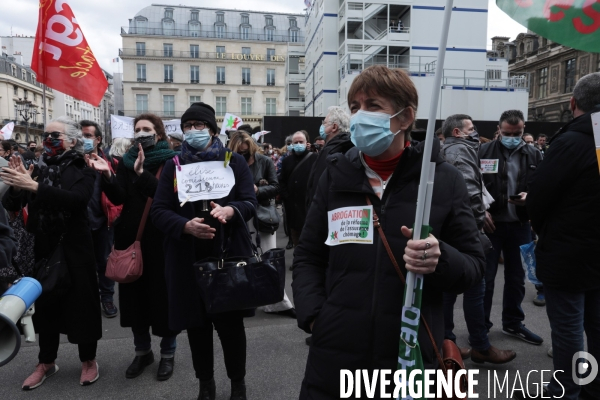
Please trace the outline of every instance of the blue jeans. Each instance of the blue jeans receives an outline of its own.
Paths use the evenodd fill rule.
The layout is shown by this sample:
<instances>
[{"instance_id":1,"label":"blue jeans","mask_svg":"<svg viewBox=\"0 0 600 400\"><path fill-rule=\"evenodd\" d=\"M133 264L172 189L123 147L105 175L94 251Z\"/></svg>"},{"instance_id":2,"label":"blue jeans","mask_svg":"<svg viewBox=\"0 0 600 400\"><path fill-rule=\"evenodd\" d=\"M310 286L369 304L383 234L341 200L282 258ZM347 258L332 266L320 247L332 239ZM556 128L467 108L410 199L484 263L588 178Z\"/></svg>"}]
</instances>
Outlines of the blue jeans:
<instances>
[{"instance_id":1,"label":"blue jeans","mask_svg":"<svg viewBox=\"0 0 600 400\"><path fill-rule=\"evenodd\" d=\"M107 262L113 243L114 233L114 228L103 227L92 231L92 236L94 244L94 252L96 263L96 269L98 277L98 282L100 298L100 302L113 302L114 290L115 282L105 277Z\"/></svg>"},{"instance_id":2,"label":"blue jeans","mask_svg":"<svg viewBox=\"0 0 600 400\"><path fill-rule=\"evenodd\" d=\"M485 281L483 278L481 282L473 286L463 293L463 305L464 315L469 334L469 342L472 348L478 351L485 351L490 348L490 344L485 323L484 303L485 287ZM458 295L451 293L443 293L444 309L445 338L456 342L456 337L453 332L454 327L453 316L454 305Z\"/></svg>"},{"instance_id":3,"label":"blue jeans","mask_svg":"<svg viewBox=\"0 0 600 400\"><path fill-rule=\"evenodd\" d=\"M555 372L561 370L565 372L556 372L556 381L553 377L549 384L548 389L551 394L558 396L565 392L563 399L568 400L577 400L581 390L585 391L591 398L600 399L600 374L589 385L579 386L572 380L572 360L575 353L584 350L584 341L583 336L584 330L587 338L588 351L600 363L600 290L575 293L562 291L552 287L545 286L546 308L551 328L551 334L553 350L553 364Z\"/></svg>"},{"instance_id":4,"label":"blue jeans","mask_svg":"<svg viewBox=\"0 0 600 400\"><path fill-rule=\"evenodd\" d=\"M494 291L495 281L498 268L498 260L501 252L503 252L504 264L504 287L503 294L502 327L514 329L521 327L524 319L524 313L521 306L525 293L525 274L520 257L520 246L532 242L530 223L510 222L494 222L496 229L492 234L487 234L494 248L486 255L485 290L484 306L485 312L485 323L489 331L493 325L490 319Z\"/></svg>"},{"instance_id":5,"label":"blue jeans","mask_svg":"<svg viewBox=\"0 0 600 400\"><path fill-rule=\"evenodd\" d=\"M151 342L150 327L131 327L134 335L134 342L136 355L145 355L151 348ZM177 346L176 339L176 334L175 336L165 337L162 338L160 343L161 353L161 357L168 358L173 357Z\"/></svg>"}]
</instances>

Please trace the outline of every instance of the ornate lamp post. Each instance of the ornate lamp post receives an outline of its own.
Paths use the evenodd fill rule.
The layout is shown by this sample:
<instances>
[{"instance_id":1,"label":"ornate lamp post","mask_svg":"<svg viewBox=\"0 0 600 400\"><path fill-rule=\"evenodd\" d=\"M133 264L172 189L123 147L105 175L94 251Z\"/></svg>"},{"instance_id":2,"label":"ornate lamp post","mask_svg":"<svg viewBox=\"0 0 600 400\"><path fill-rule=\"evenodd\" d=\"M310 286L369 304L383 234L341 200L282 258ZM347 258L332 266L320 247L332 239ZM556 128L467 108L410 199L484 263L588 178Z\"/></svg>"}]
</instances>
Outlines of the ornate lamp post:
<instances>
[{"instance_id":1,"label":"ornate lamp post","mask_svg":"<svg viewBox=\"0 0 600 400\"><path fill-rule=\"evenodd\" d=\"M31 104L31 101L24 99L19 98L16 102L17 106L17 110L19 114L26 123L26 141L29 142L29 120L33 118L34 116L38 114L37 108Z\"/></svg>"}]
</instances>

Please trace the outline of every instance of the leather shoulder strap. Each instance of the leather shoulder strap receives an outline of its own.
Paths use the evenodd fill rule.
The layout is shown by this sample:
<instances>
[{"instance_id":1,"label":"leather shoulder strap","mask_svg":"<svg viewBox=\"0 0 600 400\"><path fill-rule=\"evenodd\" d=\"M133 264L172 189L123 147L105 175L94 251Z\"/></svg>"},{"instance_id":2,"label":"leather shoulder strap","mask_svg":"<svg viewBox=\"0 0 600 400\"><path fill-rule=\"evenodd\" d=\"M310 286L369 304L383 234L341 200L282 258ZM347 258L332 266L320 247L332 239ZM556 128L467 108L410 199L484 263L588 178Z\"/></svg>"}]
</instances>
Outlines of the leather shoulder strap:
<instances>
[{"instance_id":1,"label":"leather shoulder strap","mask_svg":"<svg viewBox=\"0 0 600 400\"><path fill-rule=\"evenodd\" d=\"M373 220L374 227L378 229L379 235L391 261L399 277L404 285L406 285L405 277L400 268L388 242L384 232L379 221L379 219L373 206ZM431 331L425 319L421 312L421 321L426 330L433 347L435 353L441 368L445 373L446 370L445 365L442 357ZM367 204L372 206L369 196L367 194L366 198Z\"/></svg>"},{"instance_id":2,"label":"leather shoulder strap","mask_svg":"<svg viewBox=\"0 0 600 400\"><path fill-rule=\"evenodd\" d=\"M152 197L148 197L146 204L140 223L136 237L136 241L141 241L147 219L152 203L153 199ZM159 167L155 178L159 179L161 173L163 168L164 164Z\"/></svg>"}]
</instances>

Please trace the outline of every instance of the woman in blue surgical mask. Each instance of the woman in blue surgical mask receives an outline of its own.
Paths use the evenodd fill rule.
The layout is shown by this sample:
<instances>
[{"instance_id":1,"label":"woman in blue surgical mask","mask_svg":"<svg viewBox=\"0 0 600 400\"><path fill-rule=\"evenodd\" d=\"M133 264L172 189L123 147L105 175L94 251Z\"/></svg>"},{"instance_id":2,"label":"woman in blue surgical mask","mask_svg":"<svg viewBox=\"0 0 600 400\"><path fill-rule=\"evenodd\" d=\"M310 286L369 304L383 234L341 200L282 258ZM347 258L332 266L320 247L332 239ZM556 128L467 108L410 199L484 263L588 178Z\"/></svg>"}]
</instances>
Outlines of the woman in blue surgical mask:
<instances>
[{"instance_id":1,"label":"woman in blue surgical mask","mask_svg":"<svg viewBox=\"0 0 600 400\"><path fill-rule=\"evenodd\" d=\"M215 399L216 388L213 373L213 327L217 331L226 359L227 374L231 381L231 399L246 399L245 382L246 362L246 339L243 318L253 316L255 309L250 309L219 314L208 314L199 294L193 266L195 262L210 257L223 257L222 251L227 245L229 254L239 255L246 254L242 235L246 235L245 223L253 217L257 202L253 178L245 157L225 147L219 138L214 109L206 103L195 103L181 116L181 126L184 136L180 155L167 162L158 184L151 215L154 223L167 236L164 243L169 300L169 327L174 330L187 330L195 373L200 385L199 399ZM190 164L197 165L196 171L230 168L234 178L228 182L214 180L201 182L205 186L194 186L174 180L177 169ZM200 200L190 199L183 202L179 200L179 191L207 191L209 197ZM217 182L232 185L228 194L215 195L209 186Z\"/></svg>"},{"instance_id":2,"label":"woman in blue surgical mask","mask_svg":"<svg viewBox=\"0 0 600 400\"><path fill-rule=\"evenodd\" d=\"M178 330L169 328L167 286L165 279L165 256L163 248L164 234L150 217L143 218L144 210L156 195L156 189L160 173L164 168L166 162L174 157L177 153L170 149L162 120L154 114L142 114L134 119L134 142L132 147L124 154L115 174L105 159L92 153L88 158L88 164L103 175L101 188L112 204L124 206L115 226L114 235L114 250L125 250L135 242L139 228L144 223L141 241L143 268L142 276L134 282L119 284L119 300L120 324L124 327L131 327L133 335L133 344L131 352L134 357L128 368L123 372L127 379L133 379L141 375L147 366L154 362L154 356L151 345L151 334L160 337L160 360L155 379L163 381L170 378L174 370L174 360Z\"/></svg>"},{"instance_id":3,"label":"woman in blue surgical mask","mask_svg":"<svg viewBox=\"0 0 600 400\"><path fill-rule=\"evenodd\" d=\"M367 68L356 77L347 93L351 114L350 131L355 146L344 155L339 153L329 157L327 169L322 175L306 219L299 244L294 251L293 291L299 327L313 334L300 399L319 398L339 398L339 370L393 370L397 368L404 286L387 251L377 227L380 223L399 268L405 276L409 270L424 277L423 299L421 313L431 328L437 347L441 348L444 336L442 295L444 291L462 292L483 278L485 260L476 225L470 209L465 182L460 172L439 158L440 142L433 139L432 158L436 171L430 218L431 234L424 240L413 240L411 228L415 220L418 189L425 142L410 142L410 132L416 117L418 102L417 91L407 72L377 65ZM437 361L432 344L422 324L417 335L425 368L437 368Z\"/></svg>"}]
</instances>

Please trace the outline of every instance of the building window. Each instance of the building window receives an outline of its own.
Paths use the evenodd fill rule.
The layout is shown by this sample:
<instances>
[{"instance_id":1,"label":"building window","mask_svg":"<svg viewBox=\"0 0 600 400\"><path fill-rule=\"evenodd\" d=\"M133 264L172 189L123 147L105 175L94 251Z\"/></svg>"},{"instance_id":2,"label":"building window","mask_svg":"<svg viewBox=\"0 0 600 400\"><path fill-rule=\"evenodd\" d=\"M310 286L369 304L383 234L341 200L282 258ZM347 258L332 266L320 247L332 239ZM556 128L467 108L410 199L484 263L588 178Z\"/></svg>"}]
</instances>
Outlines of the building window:
<instances>
[{"instance_id":1,"label":"building window","mask_svg":"<svg viewBox=\"0 0 600 400\"><path fill-rule=\"evenodd\" d=\"M199 66L190 66L190 82L193 83L199 83Z\"/></svg>"},{"instance_id":2,"label":"building window","mask_svg":"<svg viewBox=\"0 0 600 400\"><path fill-rule=\"evenodd\" d=\"M137 81L140 82L146 82L146 64L137 64Z\"/></svg>"},{"instance_id":3,"label":"building window","mask_svg":"<svg viewBox=\"0 0 600 400\"><path fill-rule=\"evenodd\" d=\"M163 95L163 107L164 115L167 116L174 116L175 114L175 96L173 95Z\"/></svg>"},{"instance_id":4,"label":"building window","mask_svg":"<svg viewBox=\"0 0 600 400\"><path fill-rule=\"evenodd\" d=\"M147 113L148 111L148 95L146 94L136 94L136 113L138 114Z\"/></svg>"},{"instance_id":5,"label":"building window","mask_svg":"<svg viewBox=\"0 0 600 400\"><path fill-rule=\"evenodd\" d=\"M18 96L18 88L17 86L13 86L13 91L14 95Z\"/></svg>"},{"instance_id":6,"label":"building window","mask_svg":"<svg viewBox=\"0 0 600 400\"><path fill-rule=\"evenodd\" d=\"M225 28L225 26L223 25L217 25L216 28L216 38L224 38Z\"/></svg>"},{"instance_id":7,"label":"building window","mask_svg":"<svg viewBox=\"0 0 600 400\"><path fill-rule=\"evenodd\" d=\"M198 21L199 15L199 11L195 10L191 11L191 20L194 21Z\"/></svg>"},{"instance_id":8,"label":"building window","mask_svg":"<svg viewBox=\"0 0 600 400\"><path fill-rule=\"evenodd\" d=\"M267 61L274 61L275 51L275 49L268 48L267 51Z\"/></svg>"},{"instance_id":9,"label":"building window","mask_svg":"<svg viewBox=\"0 0 600 400\"><path fill-rule=\"evenodd\" d=\"M145 42L137 42L136 45L136 55L139 56L145 56L146 54L146 49Z\"/></svg>"},{"instance_id":10,"label":"building window","mask_svg":"<svg viewBox=\"0 0 600 400\"><path fill-rule=\"evenodd\" d=\"M225 46L216 46L216 50L217 54L224 54L225 52Z\"/></svg>"},{"instance_id":11,"label":"building window","mask_svg":"<svg viewBox=\"0 0 600 400\"><path fill-rule=\"evenodd\" d=\"M225 84L225 67L217 67L217 84Z\"/></svg>"},{"instance_id":12,"label":"building window","mask_svg":"<svg viewBox=\"0 0 600 400\"><path fill-rule=\"evenodd\" d=\"M249 85L251 84L250 79L250 68L242 68L242 84L245 85Z\"/></svg>"},{"instance_id":13,"label":"building window","mask_svg":"<svg viewBox=\"0 0 600 400\"><path fill-rule=\"evenodd\" d=\"M297 20L295 18L291 18L289 19L290 25L291 28L296 28L297 26Z\"/></svg>"},{"instance_id":14,"label":"building window","mask_svg":"<svg viewBox=\"0 0 600 400\"><path fill-rule=\"evenodd\" d=\"M173 81L173 65L164 65L164 82L167 83L172 83Z\"/></svg>"},{"instance_id":15,"label":"building window","mask_svg":"<svg viewBox=\"0 0 600 400\"><path fill-rule=\"evenodd\" d=\"M575 75L576 59L571 59L567 61L566 60L565 71L565 88L564 93L568 93L573 91L575 84Z\"/></svg>"},{"instance_id":16,"label":"building window","mask_svg":"<svg viewBox=\"0 0 600 400\"><path fill-rule=\"evenodd\" d=\"M249 24L249 15L247 14L241 14L241 18L242 22L240 23L245 24Z\"/></svg>"},{"instance_id":17,"label":"building window","mask_svg":"<svg viewBox=\"0 0 600 400\"><path fill-rule=\"evenodd\" d=\"M267 69L267 86L275 86L275 69Z\"/></svg>"},{"instance_id":18,"label":"building window","mask_svg":"<svg viewBox=\"0 0 600 400\"><path fill-rule=\"evenodd\" d=\"M497 80L501 79L501 75L502 71L500 70L487 70L487 79L490 80Z\"/></svg>"},{"instance_id":19,"label":"building window","mask_svg":"<svg viewBox=\"0 0 600 400\"><path fill-rule=\"evenodd\" d=\"M188 23L189 35L189 36L194 37L199 37L200 35L200 24L192 21Z\"/></svg>"},{"instance_id":20,"label":"building window","mask_svg":"<svg viewBox=\"0 0 600 400\"><path fill-rule=\"evenodd\" d=\"M217 12L216 17L216 22L220 23L224 23L224 13L222 12Z\"/></svg>"},{"instance_id":21,"label":"building window","mask_svg":"<svg viewBox=\"0 0 600 400\"><path fill-rule=\"evenodd\" d=\"M226 102L226 97L216 97L216 116L223 116L225 115L227 111Z\"/></svg>"},{"instance_id":22,"label":"building window","mask_svg":"<svg viewBox=\"0 0 600 400\"><path fill-rule=\"evenodd\" d=\"M242 54L245 55L249 55L251 54L251 50L250 47L242 47Z\"/></svg>"},{"instance_id":23,"label":"building window","mask_svg":"<svg viewBox=\"0 0 600 400\"><path fill-rule=\"evenodd\" d=\"M242 97L241 100L241 106L242 110L241 111L242 115L252 115L252 98L248 97Z\"/></svg>"},{"instance_id":24,"label":"building window","mask_svg":"<svg viewBox=\"0 0 600 400\"><path fill-rule=\"evenodd\" d=\"M274 29L266 29L266 40L269 41L273 41L274 39Z\"/></svg>"},{"instance_id":25,"label":"building window","mask_svg":"<svg viewBox=\"0 0 600 400\"><path fill-rule=\"evenodd\" d=\"M199 45L190 45L190 57L193 58L199 58Z\"/></svg>"},{"instance_id":26,"label":"building window","mask_svg":"<svg viewBox=\"0 0 600 400\"><path fill-rule=\"evenodd\" d=\"M538 84L539 88L539 92L538 99L542 99L547 97L547 88L548 72L548 68L546 67L539 70L539 79Z\"/></svg>"},{"instance_id":27,"label":"building window","mask_svg":"<svg viewBox=\"0 0 600 400\"><path fill-rule=\"evenodd\" d=\"M135 33L140 34L146 34L147 21L148 20L143 17L137 17L135 21L135 26L136 28Z\"/></svg>"},{"instance_id":28,"label":"building window","mask_svg":"<svg viewBox=\"0 0 600 400\"><path fill-rule=\"evenodd\" d=\"M35 104L36 100L36 94L34 91L33 96L33 101Z\"/></svg>"},{"instance_id":29,"label":"building window","mask_svg":"<svg viewBox=\"0 0 600 400\"><path fill-rule=\"evenodd\" d=\"M162 22L163 30L163 35L168 36L174 35L175 33L175 26L173 21L171 20L166 20Z\"/></svg>"},{"instance_id":30,"label":"building window","mask_svg":"<svg viewBox=\"0 0 600 400\"><path fill-rule=\"evenodd\" d=\"M163 46L163 56L166 57L173 57L173 45L168 43L164 43Z\"/></svg>"},{"instance_id":31,"label":"building window","mask_svg":"<svg viewBox=\"0 0 600 400\"><path fill-rule=\"evenodd\" d=\"M298 42L298 31L296 30L291 30L290 33L290 42L294 42L292 43Z\"/></svg>"},{"instance_id":32,"label":"building window","mask_svg":"<svg viewBox=\"0 0 600 400\"><path fill-rule=\"evenodd\" d=\"M266 115L276 115L276 98L267 98L266 101Z\"/></svg>"},{"instance_id":33,"label":"building window","mask_svg":"<svg viewBox=\"0 0 600 400\"><path fill-rule=\"evenodd\" d=\"M164 18L167 19L173 19L173 9L165 9Z\"/></svg>"},{"instance_id":34,"label":"building window","mask_svg":"<svg viewBox=\"0 0 600 400\"><path fill-rule=\"evenodd\" d=\"M194 103L201 102L201 96L190 96L189 98L190 102L190 106Z\"/></svg>"},{"instance_id":35,"label":"building window","mask_svg":"<svg viewBox=\"0 0 600 400\"><path fill-rule=\"evenodd\" d=\"M244 40L249 40L250 34L249 36L250 28L248 27L241 27L241 39Z\"/></svg>"},{"instance_id":36,"label":"building window","mask_svg":"<svg viewBox=\"0 0 600 400\"><path fill-rule=\"evenodd\" d=\"M28 98L28 90L26 89L24 89L24 96L23 96L25 100Z\"/></svg>"},{"instance_id":37,"label":"building window","mask_svg":"<svg viewBox=\"0 0 600 400\"><path fill-rule=\"evenodd\" d=\"M266 26L273 26L273 17L270 15L266 15L265 18L265 22Z\"/></svg>"}]
</instances>

